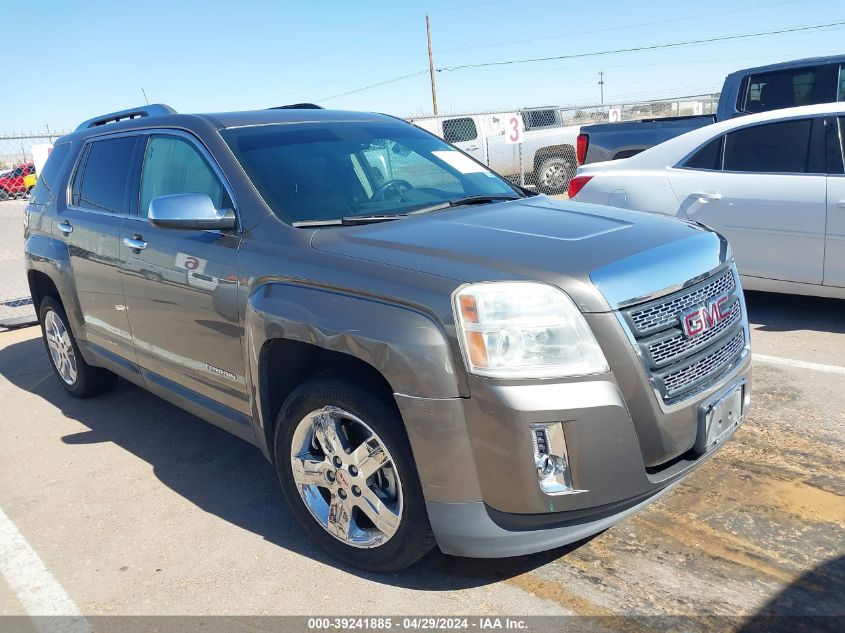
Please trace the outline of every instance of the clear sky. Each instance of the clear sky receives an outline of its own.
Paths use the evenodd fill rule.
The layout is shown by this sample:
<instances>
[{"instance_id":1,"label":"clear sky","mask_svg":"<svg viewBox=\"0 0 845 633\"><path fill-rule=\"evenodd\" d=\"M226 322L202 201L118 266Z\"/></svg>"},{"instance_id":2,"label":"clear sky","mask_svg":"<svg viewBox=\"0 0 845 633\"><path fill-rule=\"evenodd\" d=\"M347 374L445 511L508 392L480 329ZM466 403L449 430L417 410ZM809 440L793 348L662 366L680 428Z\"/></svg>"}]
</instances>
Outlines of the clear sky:
<instances>
[{"instance_id":1,"label":"clear sky","mask_svg":"<svg viewBox=\"0 0 845 633\"><path fill-rule=\"evenodd\" d=\"M435 66L441 67L515 59L578 54L812 25L845 20L845 2L838 0L710 0L706 2L621 0L537 2L522 0L433 0L378 2L371 0L262 1L240 2L157 0L138 2L50 0L16 5L13 23L6 9L2 37L7 69L0 93L0 132L66 130L95 115L144 103L142 87L152 102L164 102L183 112L207 112L255 108L310 100L328 107L369 110L405 115L432 111L428 74L423 74L348 95L358 88L426 70L425 13L431 14ZM599 101L598 71L604 71L605 102L705 93L719 88L725 75L739 68L802 57L845 52L845 28L841 26L819 30L654 50L436 73L440 112Z\"/></svg>"}]
</instances>

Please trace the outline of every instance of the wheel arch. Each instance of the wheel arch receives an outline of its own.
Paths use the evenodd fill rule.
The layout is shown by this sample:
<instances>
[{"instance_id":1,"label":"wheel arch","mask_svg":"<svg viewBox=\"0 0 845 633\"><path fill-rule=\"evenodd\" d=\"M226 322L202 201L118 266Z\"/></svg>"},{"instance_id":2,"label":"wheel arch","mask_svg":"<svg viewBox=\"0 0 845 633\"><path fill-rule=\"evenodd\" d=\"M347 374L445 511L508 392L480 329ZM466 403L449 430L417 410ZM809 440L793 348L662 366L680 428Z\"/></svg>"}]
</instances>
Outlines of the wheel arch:
<instances>
[{"instance_id":1,"label":"wheel arch","mask_svg":"<svg viewBox=\"0 0 845 633\"><path fill-rule=\"evenodd\" d=\"M257 387L260 416L263 421L262 436L271 457L277 418L284 402L297 386L314 377L332 371L345 375L354 376L357 381L362 381L385 397L386 402L394 406L393 391L389 383L377 369L368 363L348 354L320 347L311 343L281 338L270 338L263 343L258 358L258 370L259 382Z\"/></svg>"},{"instance_id":2,"label":"wheel arch","mask_svg":"<svg viewBox=\"0 0 845 633\"><path fill-rule=\"evenodd\" d=\"M27 271L27 279L34 308L37 314L42 301L45 297L50 296L54 297L63 304L57 285L49 275L39 270L31 269Z\"/></svg>"},{"instance_id":3,"label":"wheel arch","mask_svg":"<svg viewBox=\"0 0 845 633\"><path fill-rule=\"evenodd\" d=\"M576 151L574 145L568 144L561 144L557 145L547 146L537 150L534 156L534 171L536 172L544 161L549 158L559 157L573 160L577 166Z\"/></svg>"},{"instance_id":4,"label":"wheel arch","mask_svg":"<svg viewBox=\"0 0 845 633\"><path fill-rule=\"evenodd\" d=\"M251 360L249 369L253 392L256 439L267 456L271 454L275 421L284 399L298 384L323 371L339 368L358 379L365 379L388 395L395 405L395 394L426 398L453 398L468 394L465 378L459 377L451 348L441 327L428 315L414 309L374 298L287 282L270 282L253 291L247 302L244 318L246 353Z\"/></svg>"}]
</instances>

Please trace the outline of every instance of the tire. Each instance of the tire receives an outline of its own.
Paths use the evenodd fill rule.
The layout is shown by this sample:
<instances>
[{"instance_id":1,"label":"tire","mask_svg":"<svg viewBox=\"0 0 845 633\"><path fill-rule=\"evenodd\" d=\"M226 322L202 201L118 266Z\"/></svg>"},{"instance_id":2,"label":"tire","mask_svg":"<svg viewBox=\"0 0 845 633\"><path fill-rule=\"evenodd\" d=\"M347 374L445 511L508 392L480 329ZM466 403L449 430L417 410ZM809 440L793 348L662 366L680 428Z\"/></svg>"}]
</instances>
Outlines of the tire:
<instances>
[{"instance_id":1,"label":"tire","mask_svg":"<svg viewBox=\"0 0 845 633\"><path fill-rule=\"evenodd\" d=\"M9 193L4 189L0 189L0 201L4 201L9 199Z\"/></svg>"},{"instance_id":2,"label":"tire","mask_svg":"<svg viewBox=\"0 0 845 633\"><path fill-rule=\"evenodd\" d=\"M538 189L544 193L556 195L567 192L570 180L576 174L577 166L575 159L564 156L550 156L541 162L535 173L535 181Z\"/></svg>"},{"instance_id":3,"label":"tire","mask_svg":"<svg viewBox=\"0 0 845 633\"><path fill-rule=\"evenodd\" d=\"M334 558L348 565L373 572L394 572L413 565L436 545L428 521L421 488L400 415L393 404L371 385L352 383L337 373L325 373L305 382L294 390L283 404L277 420L274 442L274 460L283 493L297 520L311 537ZM333 447L333 441L342 445Z\"/></svg>"},{"instance_id":4,"label":"tire","mask_svg":"<svg viewBox=\"0 0 845 633\"><path fill-rule=\"evenodd\" d=\"M117 376L106 369L89 365L82 356L74 336L70 329L68 319L60 301L50 295L42 300L39 309L39 318L45 345L52 368L60 383L69 394L77 398L89 398L105 392L113 388L117 380Z\"/></svg>"}]
</instances>

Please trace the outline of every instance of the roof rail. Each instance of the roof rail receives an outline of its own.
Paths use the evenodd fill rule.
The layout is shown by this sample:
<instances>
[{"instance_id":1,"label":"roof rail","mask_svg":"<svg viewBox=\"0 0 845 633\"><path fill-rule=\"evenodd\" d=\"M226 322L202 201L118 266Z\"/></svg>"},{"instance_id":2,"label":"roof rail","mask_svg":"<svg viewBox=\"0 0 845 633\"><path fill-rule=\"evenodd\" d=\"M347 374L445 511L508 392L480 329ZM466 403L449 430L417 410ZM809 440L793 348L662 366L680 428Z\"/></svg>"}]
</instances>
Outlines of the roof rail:
<instances>
[{"instance_id":1,"label":"roof rail","mask_svg":"<svg viewBox=\"0 0 845 633\"><path fill-rule=\"evenodd\" d=\"M85 121L79 125L75 130L78 131L134 118L143 117L161 116L176 113L175 109L163 104L152 104L101 115Z\"/></svg>"},{"instance_id":2,"label":"roof rail","mask_svg":"<svg viewBox=\"0 0 845 633\"><path fill-rule=\"evenodd\" d=\"M325 109L321 106L311 103L298 103L296 104L292 104L279 106L275 106L268 109Z\"/></svg>"}]
</instances>

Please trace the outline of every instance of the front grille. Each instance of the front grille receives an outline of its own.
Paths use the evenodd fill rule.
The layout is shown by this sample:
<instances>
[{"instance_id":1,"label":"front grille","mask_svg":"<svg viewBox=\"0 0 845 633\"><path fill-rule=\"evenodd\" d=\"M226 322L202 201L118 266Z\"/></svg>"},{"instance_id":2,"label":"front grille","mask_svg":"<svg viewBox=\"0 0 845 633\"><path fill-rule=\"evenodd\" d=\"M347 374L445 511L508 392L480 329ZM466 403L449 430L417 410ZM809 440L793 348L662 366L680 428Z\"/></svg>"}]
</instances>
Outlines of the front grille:
<instances>
[{"instance_id":1,"label":"front grille","mask_svg":"<svg viewBox=\"0 0 845 633\"><path fill-rule=\"evenodd\" d=\"M742 314L738 299L733 304L729 310L727 319L721 322L713 328L704 332L700 335L693 338L687 338L679 328L673 328L666 333L661 333L645 342L643 347L655 367L663 367L675 361L686 357L703 348L741 320Z\"/></svg>"},{"instance_id":2,"label":"front grille","mask_svg":"<svg viewBox=\"0 0 845 633\"><path fill-rule=\"evenodd\" d=\"M667 404L675 403L689 397L711 385L732 367L746 347L745 317L734 270L730 268L693 286L649 302L625 309L621 314L629 327L649 377ZM710 303L722 297L727 297L722 312L726 317L694 337L685 335L680 325L683 315L702 307L707 308Z\"/></svg>"},{"instance_id":3,"label":"front grille","mask_svg":"<svg viewBox=\"0 0 845 633\"><path fill-rule=\"evenodd\" d=\"M677 293L669 298L649 303L642 307L637 307L628 311L629 320L634 330L635 335L647 334L679 323L679 315L688 310L705 303L708 299L733 292L736 286L732 271L729 269L715 279L706 282L690 291Z\"/></svg>"},{"instance_id":4,"label":"front grille","mask_svg":"<svg viewBox=\"0 0 845 633\"><path fill-rule=\"evenodd\" d=\"M744 347L745 340L744 331L740 330L728 343L687 365L662 376L661 381L665 388L666 394L671 398L692 388L709 378L721 372L726 363L734 358Z\"/></svg>"}]
</instances>

